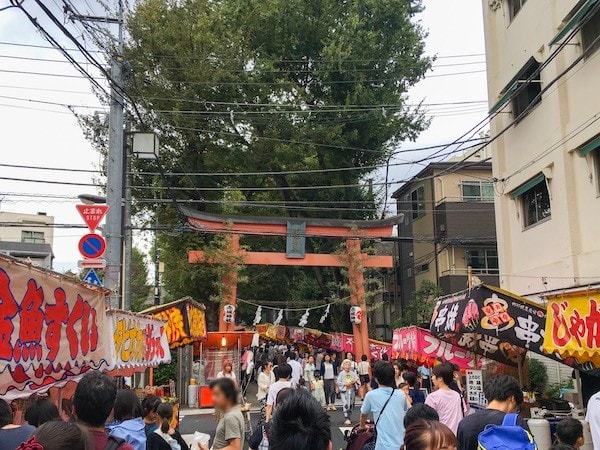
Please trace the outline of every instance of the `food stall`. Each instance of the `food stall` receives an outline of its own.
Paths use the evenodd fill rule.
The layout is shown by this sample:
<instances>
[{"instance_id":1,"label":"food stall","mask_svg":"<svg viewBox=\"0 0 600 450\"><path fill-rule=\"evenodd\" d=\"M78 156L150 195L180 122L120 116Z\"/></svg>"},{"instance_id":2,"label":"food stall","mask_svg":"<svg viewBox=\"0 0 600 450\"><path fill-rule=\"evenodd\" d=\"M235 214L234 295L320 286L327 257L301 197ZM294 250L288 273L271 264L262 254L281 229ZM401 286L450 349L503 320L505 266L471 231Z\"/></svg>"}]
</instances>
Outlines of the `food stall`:
<instances>
[{"instance_id":1,"label":"food stall","mask_svg":"<svg viewBox=\"0 0 600 450\"><path fill-rule=\"evenodd\" d=\"M152 316L165 322L165 333L170 350L177 349L178 375L175 390L179 399L185 402L192 377L193 353L193 343L206 339L207 333L206 328L205 307L190 297L185 297L179 300L149 308L140 313ZM150 389L152 389L153 373L151 368L150 373ZM157 387L159 394L162 387ZM172 390L169 395L174 398Z\"/></svg>"},{"instance_id":2,"label":"food stall","mask_svg":"<svg viewBox=\"0 0 600 450\"><path fill-rule=\"evenodd\" d=\"M6 256L0 256L0 295L2 310L0 317L0 359L4 361L0 368L0 396L6 400L28 397L32 394L46 392L53 387L64 386L67 382L79 379L89 370L109 370L111 363L111 341L109 333L104 332L108 327L105 302L106 291L80 282L60 274L28 265Z\"/></svg>"}]
</instances>

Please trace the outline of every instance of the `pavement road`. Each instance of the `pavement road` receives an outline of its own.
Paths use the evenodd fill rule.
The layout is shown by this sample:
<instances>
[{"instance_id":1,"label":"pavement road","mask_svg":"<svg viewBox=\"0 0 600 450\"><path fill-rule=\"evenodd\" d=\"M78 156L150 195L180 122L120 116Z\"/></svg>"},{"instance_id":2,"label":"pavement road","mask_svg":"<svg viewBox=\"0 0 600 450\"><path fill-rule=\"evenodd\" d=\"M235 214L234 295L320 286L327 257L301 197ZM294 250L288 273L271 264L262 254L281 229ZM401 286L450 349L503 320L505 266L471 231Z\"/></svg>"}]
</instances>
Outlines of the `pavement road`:
<instances>
[{"instance_id":1,"label":"pavement road","mask_svg":"<svg viewBox=\"0 0 600 450\"><path fill-rule=\"evenodd\" d=\"M216 424L213 414L209 413L198 413L194 410L188 411L182 409L181 414L183 417L180 423L180 431L186 441L190 442L193 438L193 433L197 431L214 436ZM331 419L331 426L333 449L338 450L347 448L343 436L343 432L347 429L343 423L344 419L340 406L337 411L328 413ZM252 413L251 418L253 427L257 427L258 413ZM359 414L359 407L357 406L353 414L353 421L358 424Z\"/></svg>"}]
</instances>

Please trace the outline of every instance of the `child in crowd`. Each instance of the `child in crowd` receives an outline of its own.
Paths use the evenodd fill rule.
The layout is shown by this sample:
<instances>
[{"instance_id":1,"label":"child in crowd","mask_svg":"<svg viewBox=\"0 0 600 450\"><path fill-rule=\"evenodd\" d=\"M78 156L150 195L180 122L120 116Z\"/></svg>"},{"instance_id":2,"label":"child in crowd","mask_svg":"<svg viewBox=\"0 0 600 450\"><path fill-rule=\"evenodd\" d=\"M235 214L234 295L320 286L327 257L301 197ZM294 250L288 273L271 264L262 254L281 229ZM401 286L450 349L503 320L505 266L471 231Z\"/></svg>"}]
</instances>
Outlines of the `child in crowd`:
<instances>
[{"instance_id":1,"label":"child in crowd","mask_svg":"<svg viewBox=\"0 0 600 450\"><path fill-rule=\"evenodd\" d=\"M559 443L569 446L570 449L579 449L584 444L583 427L582 423L580 421L573 418L565 418L558 423L556 427L556 437Z\"/></svg>"},{"instance_id":2,"label":"child in crowd","mask_svg":"<svg viewBox=\"0 0 600 450\"><path fill-rule=\"evenodd\" d=\"M314 376L314 380L312 383L312 387L313 391L312 393L316 400L319 401L322 406L325 406L326 403L325 398L324 387L324 383L320 373L315 371Z\"/></svg>"}]
</instances>

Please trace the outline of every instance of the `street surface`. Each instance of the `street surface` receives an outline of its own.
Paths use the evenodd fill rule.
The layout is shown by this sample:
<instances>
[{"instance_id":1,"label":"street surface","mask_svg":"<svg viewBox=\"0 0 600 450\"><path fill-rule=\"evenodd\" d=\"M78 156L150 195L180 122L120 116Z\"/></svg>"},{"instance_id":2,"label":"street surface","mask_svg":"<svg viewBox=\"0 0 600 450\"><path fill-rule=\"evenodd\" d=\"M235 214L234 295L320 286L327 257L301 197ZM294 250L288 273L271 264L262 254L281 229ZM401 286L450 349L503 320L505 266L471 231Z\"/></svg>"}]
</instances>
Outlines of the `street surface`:
<instances>
[{"instance_id":1,"label":"street surface","mask_svg":"<svg viewBox=\"0 0 600 450\"><path fill-rule=\"evenodd\" d=\"M180 431L186 441L191 444L193 437L193 433L197 431L211 435L211 445L216 425L211 409L199 414L199 410L190 410L182 409L181 414L183 417L180 424ZM343 425L344 419L341 409L341 405L337 405L339 411L329 412L332 424L331 429L332 434L333 450L346 449L346 444L343 438L343 430L348 429ZM353 417L353 422L358 423L359 415L359 406L357 405ZM256 428L256 423L258 419L258 413L253 413L251 417L252 419L252 426Z\"/></svg>"}]
</instances>

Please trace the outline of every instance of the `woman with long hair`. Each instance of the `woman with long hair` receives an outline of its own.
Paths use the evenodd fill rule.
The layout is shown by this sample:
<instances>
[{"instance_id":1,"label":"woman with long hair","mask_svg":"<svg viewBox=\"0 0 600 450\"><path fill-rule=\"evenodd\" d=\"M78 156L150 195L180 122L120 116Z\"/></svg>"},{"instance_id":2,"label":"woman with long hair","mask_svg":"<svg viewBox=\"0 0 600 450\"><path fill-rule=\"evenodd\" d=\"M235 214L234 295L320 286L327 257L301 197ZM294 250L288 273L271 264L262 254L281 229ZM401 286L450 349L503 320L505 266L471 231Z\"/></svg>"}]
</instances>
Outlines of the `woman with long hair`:
<instances>
[{"instance_id":1,"label":"woman with long hair","mask_svg":"<svg viewBox=\"0 0 600 450\"><path fill-rule=\"evenodd\" d=\"M145 450L146 444L146 424L142 418L143 412L141 403L134 391L123 389L118 391L113 410L113 414L114 422L107 424L106 427L111 436L123 439L128 443L136 450Z\"/></svg>"},{"instance_id":2,"label":"woman with long hair","mask_svg":"<svg viewBox=\"0 0 600 450\"><path fill-rule=\"evenodd\" d=\"M431 421L419 420L407 428L405 435L404 444L400 450L457 450L457 440L453 432L445 425L438 421Z\"/></svg>"},{"instance_id":3,"label":"woman with long hair","mask_svg":"<svg viewBox=\"0 0 600 450\"><path fill-rule=\"evenodd\" d=\"M158 428L158 421L157 408L163 402L160 398L156 396L147 396L142 402L142 407L143 419L145 426L145 431L146 437L153 432Z\"/></svg>"},{"instance_id":4,"label":"woman with long hair","mask_svg":"<svg viewBox=\"0 0 600 450\"><path fill-rule=\"evenodd\" d=\"M233 366L231 362L227 360L226 359L223 363L221 371L217 373L216 378L217 379L224 378L228 378L232 380L237 387L237 378L235 373L233 370Z\"/></svg>"},{"instance_id":5,"label":"woman with long hair","mask_svg":"<svg viewBox=\"0 0 600 450\"><path fill-rule=\"evenodd\" d=\"M172 405L169 403L161 403L157 409L157 414L159 418L160 426L152 433L147 438L146 450L189 450L188 446L178 431L172 428L170 424L174 414Z\"/></svg>"},{"instance_id":6,"label":"woman with long hair","mask_svg":"<svg viewBox=\"0 0 600 450\"><path fill-rule=\"evenodd\" d=\"M326 404L326 411L336 411L335 403L336 395L336 382L335 367L332 362L330 354L326 354L323 361L321 365L320 371L324 382L324 388Z\"/></svg>"}]
</instances>

